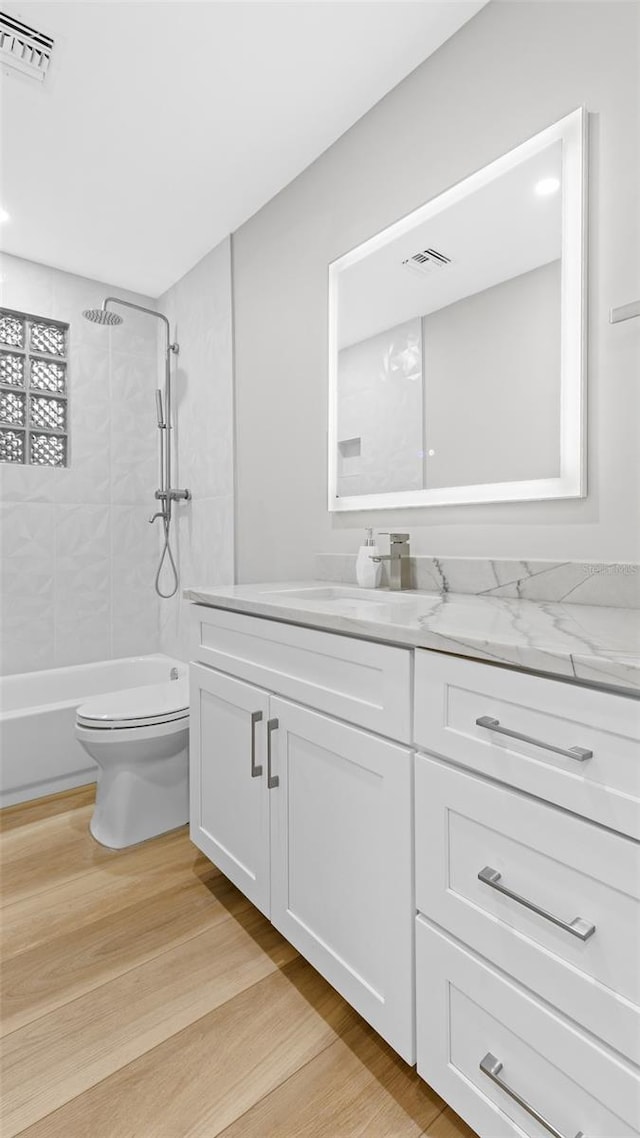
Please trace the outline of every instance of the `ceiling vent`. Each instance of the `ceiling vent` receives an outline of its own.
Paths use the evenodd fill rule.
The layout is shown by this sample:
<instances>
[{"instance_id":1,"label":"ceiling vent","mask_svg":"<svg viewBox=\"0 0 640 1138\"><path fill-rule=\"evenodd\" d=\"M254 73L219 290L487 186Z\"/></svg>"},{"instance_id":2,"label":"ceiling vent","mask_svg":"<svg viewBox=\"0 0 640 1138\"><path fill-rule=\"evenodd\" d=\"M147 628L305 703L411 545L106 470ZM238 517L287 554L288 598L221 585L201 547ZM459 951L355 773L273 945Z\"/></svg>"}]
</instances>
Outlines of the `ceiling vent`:
<instances>
[{"instance_id":1,"label":"ceiling vent","mask_svg":"<svg viewBox=\"0 0 640 1138\"><path fill-rule=\"evenodd\" d=\"M421 276L430 275L435 271L444 268L451 263L451 259L444 254L432 248L428 248L414 254L402 262L402 266Z\"/></svg>"},{"instance_id":2,"label":"ceiling vent","mask_svg":"<svg viewBox=\"0 0 640 1138\"><path fill-rule=\"evenodd\" d=\"M0 12L0 64L17 70L35 79L43 80L47 72L54 42L52 38L25 24L4 12Z\"/></svg>"}]
</instances>

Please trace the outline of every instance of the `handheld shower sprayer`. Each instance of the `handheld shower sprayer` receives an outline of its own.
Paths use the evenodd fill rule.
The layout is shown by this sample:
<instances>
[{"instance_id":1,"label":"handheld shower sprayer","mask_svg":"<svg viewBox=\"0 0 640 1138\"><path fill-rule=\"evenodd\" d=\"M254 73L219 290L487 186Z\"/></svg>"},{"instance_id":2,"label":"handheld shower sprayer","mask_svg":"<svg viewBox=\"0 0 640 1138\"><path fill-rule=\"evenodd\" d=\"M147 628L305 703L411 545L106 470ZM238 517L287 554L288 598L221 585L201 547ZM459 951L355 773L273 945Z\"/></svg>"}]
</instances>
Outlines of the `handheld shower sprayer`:
<instances>
[{"instance_id":1,"label":"handheld shower sprayer","mask_svg":"<svg viewBox=\"0 0 640 1138\"><path fill-rule=\"evenodd\" d=\"M91 322L105 326L114 326L122 323L123 318L108 306L114 304L133 309L163 321L166 335L165 352L165 375L164 398L161 388L155 391L157 425L160 435L160 487L154 494L161 508L148 519L150 523L162 518L164 542L155 580L155 590L161 598L168 599L176 594L179 586L179 577L170 543L171 529L172 502L191 499L190 490L173 488L171 478L171 445L172 415L171 356L179 351L178 343L171 342L169 322L164 314L137 304L115 297L106 297L100 309L87 309L82 315ZM162 592L160 580L165 560L168 560L171 573L172 586L169 592Z\"/></svg>"}]
</instances>

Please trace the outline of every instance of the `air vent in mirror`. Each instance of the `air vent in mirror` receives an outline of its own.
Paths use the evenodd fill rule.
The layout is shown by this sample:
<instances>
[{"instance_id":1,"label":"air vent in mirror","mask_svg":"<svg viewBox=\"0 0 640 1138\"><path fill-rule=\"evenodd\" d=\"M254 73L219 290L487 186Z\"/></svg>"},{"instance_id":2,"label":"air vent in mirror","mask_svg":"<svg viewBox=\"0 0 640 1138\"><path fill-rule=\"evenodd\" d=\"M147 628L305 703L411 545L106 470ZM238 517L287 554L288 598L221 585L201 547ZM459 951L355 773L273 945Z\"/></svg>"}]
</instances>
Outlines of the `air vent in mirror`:
<instances>
[{"instance_id":1,"label":"air vent in mirror","mask_svg":"<svg viewBox=\"0 0 640 1138\"><path fill-rule=\"evenodd\" d=\"M451 263L451 259L441 252L433 248L428 248L414 254L410 257L402 261L402 265L409 270L422 276L430 274L435 270L444 268Z\"/></svg>"},{"instance_id":2,"label":"air vent in mirror","mask_svg":"<svg viewBox=\"0 0 640 1138\"><path fill-rule=\"evenodd\" d=\"M54 43L52 38L4 12L0 12L0 61L3 66L11 67L35 79L43 80L47 72Z\"/></svg>"}]
</instances>

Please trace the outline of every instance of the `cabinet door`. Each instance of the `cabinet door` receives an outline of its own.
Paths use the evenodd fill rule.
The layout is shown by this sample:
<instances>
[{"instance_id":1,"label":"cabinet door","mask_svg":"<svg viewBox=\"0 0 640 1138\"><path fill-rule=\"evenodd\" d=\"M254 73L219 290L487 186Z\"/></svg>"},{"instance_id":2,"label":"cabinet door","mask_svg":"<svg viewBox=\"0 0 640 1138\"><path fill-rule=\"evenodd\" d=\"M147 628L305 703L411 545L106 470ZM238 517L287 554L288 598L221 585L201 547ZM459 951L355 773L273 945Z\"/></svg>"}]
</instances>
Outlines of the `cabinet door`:
<instances>
[{"instance_id":1,"label":"cabinet door","mask_svg":"<svg viewBox=\"0 0 640 1138\"><path fill-rule=\"evenodd\" d=\"M269 916L269 806L266 782L266 723L268 718L269 698L265 693L250 685L223 675L206 667L191 664L190 787L190 838L210 859L265 915Z\"/></svg>"},{"instance_id":2,"label":"cabinet door","mask_svg":"<svg viewBox=\"0 0 640 1138\"><path fill-rule=\"evenodd\" d=\"M273 697L270 706L271 787L271 918L276 927L408 1062L415 1061L413 949L415 911L412 896L412 751L371 734Z\"/></svg>"}]
</instances>

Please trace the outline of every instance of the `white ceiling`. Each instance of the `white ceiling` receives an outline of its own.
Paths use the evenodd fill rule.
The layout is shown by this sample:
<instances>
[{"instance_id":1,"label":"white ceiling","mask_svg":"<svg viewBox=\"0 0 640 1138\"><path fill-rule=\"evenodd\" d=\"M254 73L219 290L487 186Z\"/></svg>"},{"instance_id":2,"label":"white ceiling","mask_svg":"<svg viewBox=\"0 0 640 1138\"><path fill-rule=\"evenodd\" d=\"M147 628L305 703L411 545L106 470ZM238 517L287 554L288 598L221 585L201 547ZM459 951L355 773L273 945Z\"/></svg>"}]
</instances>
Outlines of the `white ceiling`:
<instances>
[{"instance_id":1,"label":"white ceiling","mask_svg":"<svg viewBox=\"0 0 640 1138\"><path fill-rule=\"evenodd\" d=\"M1 8L56 39L48 76L42 84L3 68L1 204L12 217L2 230L3 248L20 256L158 297L200 258L261 207L483 6L486 0L415 0L392 2L361 0L298 0L291 2L236 0L147 0L143 2L112 0L3 0Z\"/></svg>"}]
</instances>

